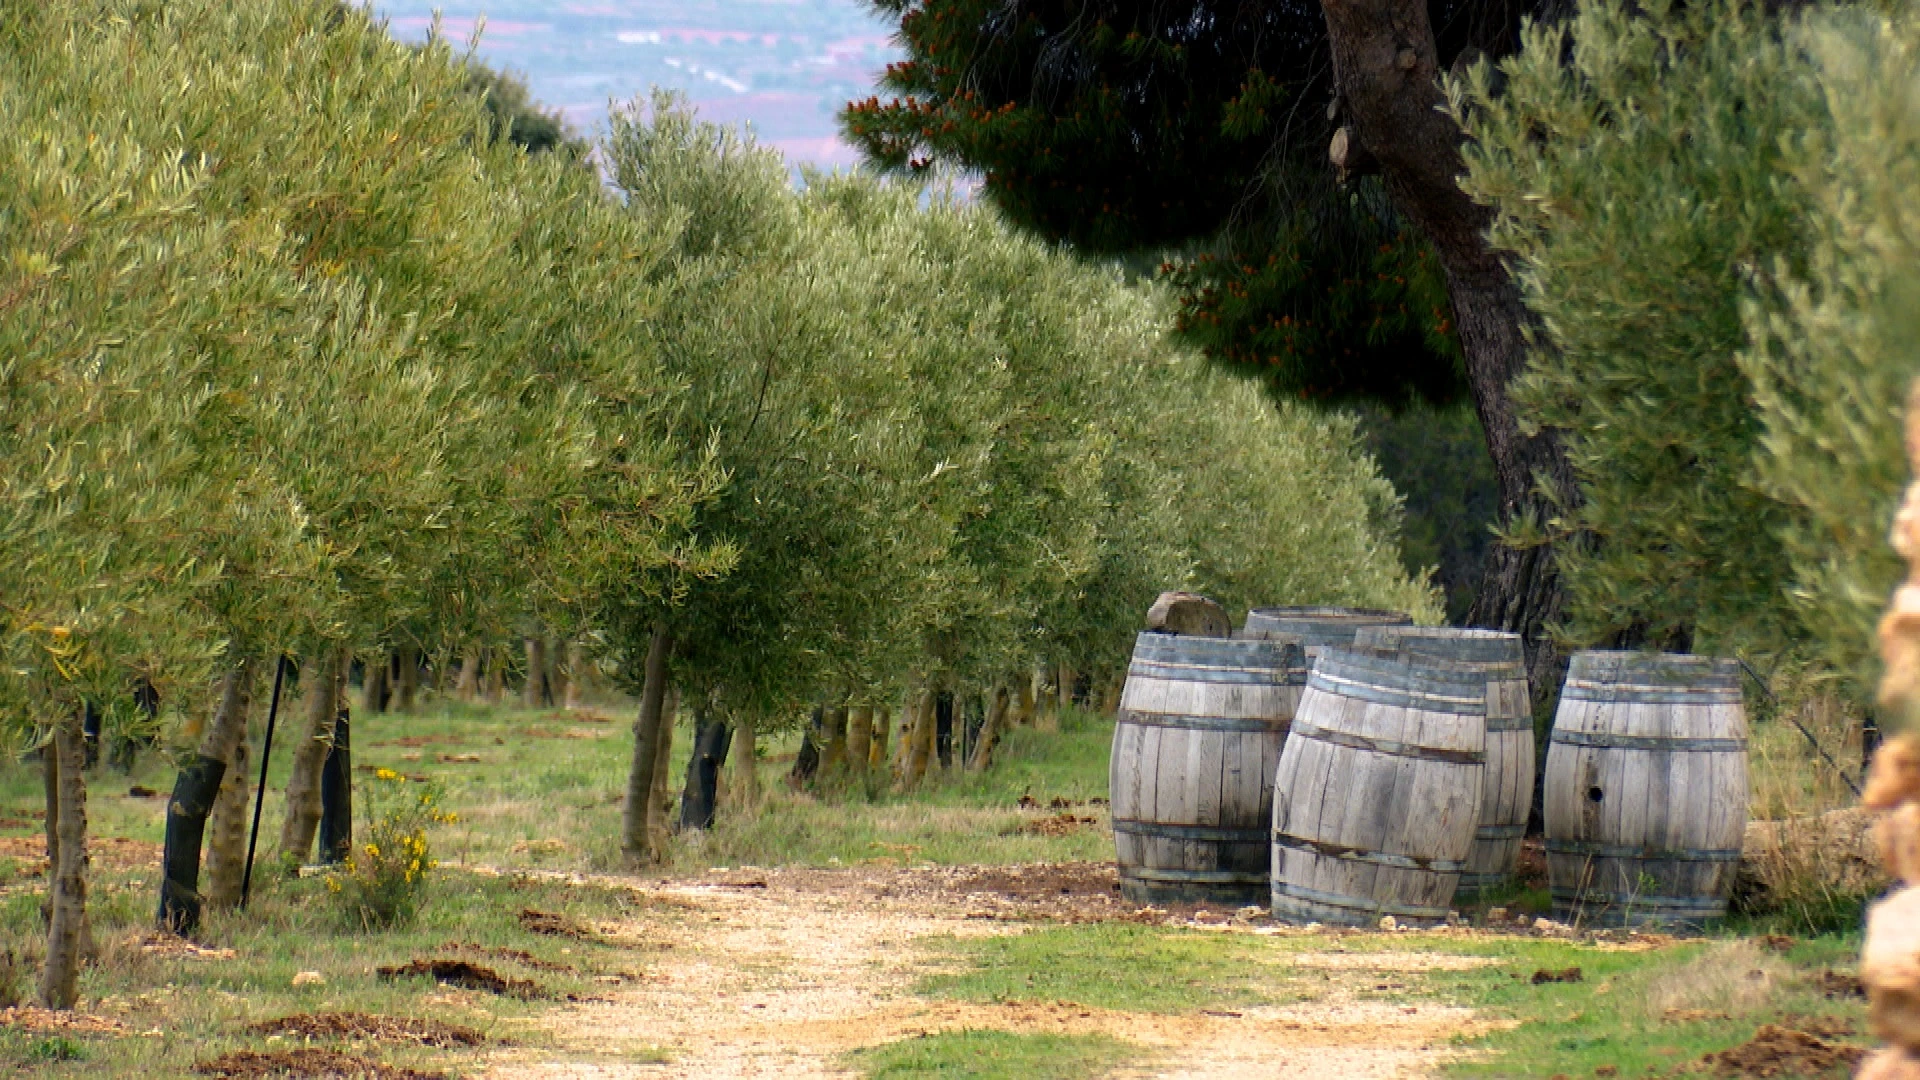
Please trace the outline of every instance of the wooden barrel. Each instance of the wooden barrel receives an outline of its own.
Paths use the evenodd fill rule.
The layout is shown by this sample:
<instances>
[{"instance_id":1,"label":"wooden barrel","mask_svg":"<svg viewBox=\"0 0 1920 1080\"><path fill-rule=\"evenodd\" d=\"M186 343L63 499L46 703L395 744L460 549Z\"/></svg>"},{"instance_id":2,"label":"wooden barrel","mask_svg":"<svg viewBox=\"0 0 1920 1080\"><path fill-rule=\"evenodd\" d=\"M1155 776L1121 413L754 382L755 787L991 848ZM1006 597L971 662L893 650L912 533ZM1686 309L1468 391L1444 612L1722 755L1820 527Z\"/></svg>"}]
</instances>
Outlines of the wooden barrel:
<instances>
[{"instance_id":1,"label":"wooden barrel","mask_svg":"<svg viewBox=\"0 0 1920 1080\"><path fill-rule=\"evenodd\" d=\"M1444 920L1475 838L1485 766L1485 678L1478 672L1461 670L1449 662L1415 654L1360 647L1328 647L1314 664L1276 773L1272 841L1272 911L1275 918L1297 923L1374 924L1384 915L1415 924Z\"/></svg>"},{"instance_id":2,"label":"wooden barrel","mask_svg":"<svg viewBox=\"0 0 1920 1080\"><path fill-rule=\"evenodd\" d=\"M1538 760L1529 687L1520 638L1516 634L1480 629L1387 626L1362 628L1355 638L1358 645L1395 649L1448 661L1464 669L1481 672L1487 687L1487 767L1482 786L1482 803L1474 843L1459 881L1460 894L1484 892L1506 885L1515 873L1531 807Z\"/></svg>"},{"instance_id":3,"label":"wooden barrel","mask_svg":"<svg viewBox=\"0 0 1920 1080\"><path fill-rule=\"evenodd\" d=\"M1690 930L1723 915L1739 859L1748 799L1745 719L1738 661L1676 654L1583 652L1573 656L1549 743L1545 775L1546 844L1555 911L1559 918L1609 926L1657 923Z\"/></svg>"},{"instance_id":4,"label":"wooden barrel","mask_svg":"<svg viewBox=\"0 0 1920 1080\"><path fill-rule=\"evenodd\" d=\"M1110 764L1110 807L1123 897L1136 904L1213 903L1238 907L1263 903L1268 889L1268 840L1274 769L1307 676L1302 650L1274 642L1175 636L1150 632L1140 634L1121 696Z\"/></svg>"},{"instance_id":5,"label":"wooden barrel","mask_svg":"<svg viewBox=\"0 0 1920 1080\"><path fill-rule=\"evenodd\" d=\"M1251 640L1272 640L1300 645L1306 650L1309 661L1318 656L1325 647L1353 645L1358 629L1371 626L1411 624L1411 617L1405 613L1381 610L1332 607L1280 607L1251 609L1239 637Z\"/></svg>"}]
</instances>

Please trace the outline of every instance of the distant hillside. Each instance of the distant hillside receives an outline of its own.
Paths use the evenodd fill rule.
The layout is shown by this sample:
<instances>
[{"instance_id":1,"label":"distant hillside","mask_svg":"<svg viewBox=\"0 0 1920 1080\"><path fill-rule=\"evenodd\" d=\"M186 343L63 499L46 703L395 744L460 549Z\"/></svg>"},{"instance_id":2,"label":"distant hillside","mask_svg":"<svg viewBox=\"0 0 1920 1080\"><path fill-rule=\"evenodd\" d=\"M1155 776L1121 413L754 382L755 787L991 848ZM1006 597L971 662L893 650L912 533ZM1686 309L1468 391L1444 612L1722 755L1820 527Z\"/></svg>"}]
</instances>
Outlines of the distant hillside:
<instances>
[{"instance_id":1,"label":"distant hillside","mask_svg":"<svg viewBox=\"0 0 1920 1080\"><path fill-rule=\"evenodd\" d=\"M846 101L871 94L878 71L900 55L889 37L889 28L858 0L375 0L374 8L389 19L395 36L414 41L426 37L436 8L445 13L444 34L457 41L467 40L479 15L486 19L478 53L491 65L523 74L537 100L562 111L572 126L584 132L603 125L609 100L629 100L656 84L685 91L707 120L750 123L763 141L778 147L794 162L847 166L856 159L853 150L838 138L834 115Z\"/></svg>"}]
</instances>

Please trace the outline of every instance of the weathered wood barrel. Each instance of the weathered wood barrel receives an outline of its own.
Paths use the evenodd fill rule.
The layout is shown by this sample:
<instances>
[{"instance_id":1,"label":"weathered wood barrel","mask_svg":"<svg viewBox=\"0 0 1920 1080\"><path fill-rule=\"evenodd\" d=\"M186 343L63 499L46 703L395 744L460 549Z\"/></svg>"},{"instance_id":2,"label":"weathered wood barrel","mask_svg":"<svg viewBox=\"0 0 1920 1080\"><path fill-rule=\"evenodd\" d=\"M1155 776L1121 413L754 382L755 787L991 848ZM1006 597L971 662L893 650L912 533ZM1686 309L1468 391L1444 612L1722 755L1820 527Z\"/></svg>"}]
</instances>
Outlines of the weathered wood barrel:
<instances>
[{"instance_id":1,"label":"weathered wood barrel","mask_svg":"<svg viewBox=\"0 0 1920 1080\"><path fill-rule=\"evenodd\" d=\"M1482 675L1487 689L1487 765L1482 786L1482 802L1474 843L1459 881L1460 894L1488 891L1508 883L1515 873L1531 807L1537 764L1536 745L1528 680L1520 638L1517 634L1472 628L1380 626L1360 629L1355 644L1400 650L1444 660Z\"/></svg>"},{"instance_id":2,"label":"weathered wood barrel","mask_svg":"<svg viewBox=\"0 0 1920 1080\"><path fill-rule=\"evenodd\" d=\"M1309 662L1328 647L1354 644L1356 632L1364 627L1384 625L1410 625L1411 617L1406 613L1382 610L1333 607L1280 607L1251 609L1239 637L1251 640L1272 640L1300 645L1306 650Z\"/></svg>"},{"instance_id":3,"label":"weathered wood barrel","mask_svg":"<svg viewBox=\"0 0 1920 1080\"><path fill-rule=\"evenodd\" d=\"M1122 895L1135 904L1214 903L1238 907L1263 903L1269 886L1268 839L1274 770L1307 675L1303 650L1275 642L1178 636L1149 632L1140 634L1122 693L1110 764L1110 803Z\"/></svg>"},{"instance_id":4,"label":"weathered wood barrel","mask_svg":"<svg viewBox=\"0 0 1920 1080\"><path fill-rule=\"evenodd\" d=\"M1748 801L1746 732L1739 664L1734 660L1686 655L1624 652L1580 652L1571 659L1546 757L1544 811L1550 883L1557 917L1590 925L1665 925L1691 930L1723 915L1739 861Z\"/></svg>"},{"instance_id":5,"label":"weathered wood barrel","mask_svg":"<svg viewBox=\"0 0 1920 1080\"><path fill-rule=\"evenodd\" d=\"M1361 647L1328 647L1314 663L1276 773L1272 830L1272 913L1288 922L1372 925L1386 915L1416 925L1445 919L1478 826L1485 761L1485 682L1483 674L1423 655Z\"/></svg>"}]
</instances>

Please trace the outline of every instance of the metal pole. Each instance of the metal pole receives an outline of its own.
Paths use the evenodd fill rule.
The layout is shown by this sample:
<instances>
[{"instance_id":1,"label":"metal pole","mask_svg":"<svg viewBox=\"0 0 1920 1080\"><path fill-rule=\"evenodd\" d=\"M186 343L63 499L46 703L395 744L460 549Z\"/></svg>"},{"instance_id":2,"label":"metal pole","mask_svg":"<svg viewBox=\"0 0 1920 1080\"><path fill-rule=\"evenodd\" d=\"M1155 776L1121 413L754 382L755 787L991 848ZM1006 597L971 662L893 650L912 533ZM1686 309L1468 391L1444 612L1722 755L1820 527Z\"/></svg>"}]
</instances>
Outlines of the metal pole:
<instances>
[{"instance_id":1,"label":"metal pole","mask_svg":"<svg viewBox=\"0 0 1920 1080\"><path fill-rule=\"evenodd\" d=\"M240 907L244 910L250 897L250 884L263 810L273 737L285 674L288 666L288 658L283 652L278 659L262 751L259 782L244 871Z\"/></svg>"}]
</instances>

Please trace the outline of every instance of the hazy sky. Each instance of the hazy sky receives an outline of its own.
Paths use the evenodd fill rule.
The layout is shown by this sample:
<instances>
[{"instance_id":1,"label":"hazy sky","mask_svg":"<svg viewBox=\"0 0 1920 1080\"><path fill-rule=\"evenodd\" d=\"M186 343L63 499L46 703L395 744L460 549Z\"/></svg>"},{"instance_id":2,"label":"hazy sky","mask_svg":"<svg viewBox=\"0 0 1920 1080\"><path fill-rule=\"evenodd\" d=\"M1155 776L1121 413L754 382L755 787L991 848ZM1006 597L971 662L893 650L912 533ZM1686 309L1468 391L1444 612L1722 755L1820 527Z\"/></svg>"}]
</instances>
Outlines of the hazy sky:
<instances>
[{"instance_id":1,"label":"hazy sky","mask_svg":"<svg viewBox=\"0 0 1920 1080\"><path fill-rule=\"evenodd\" d=\"M389 19L395 36L414 41L425 38L437 8L447 37L464 43L479 16L486 20L478 51L488 63L524 75L537 99L563 111L572 126L589 133L604 124L609 100L624 102L645 95L653 84L685 91L707 120L750 123L762 141L782 149L791 162L845 167L856 160L855 152L838 137L835 114L847 101L873 95L875 76L900 53L890 38L891 29L860 0L374 0L374 9Z\"/></svg>"}]
</instances>

